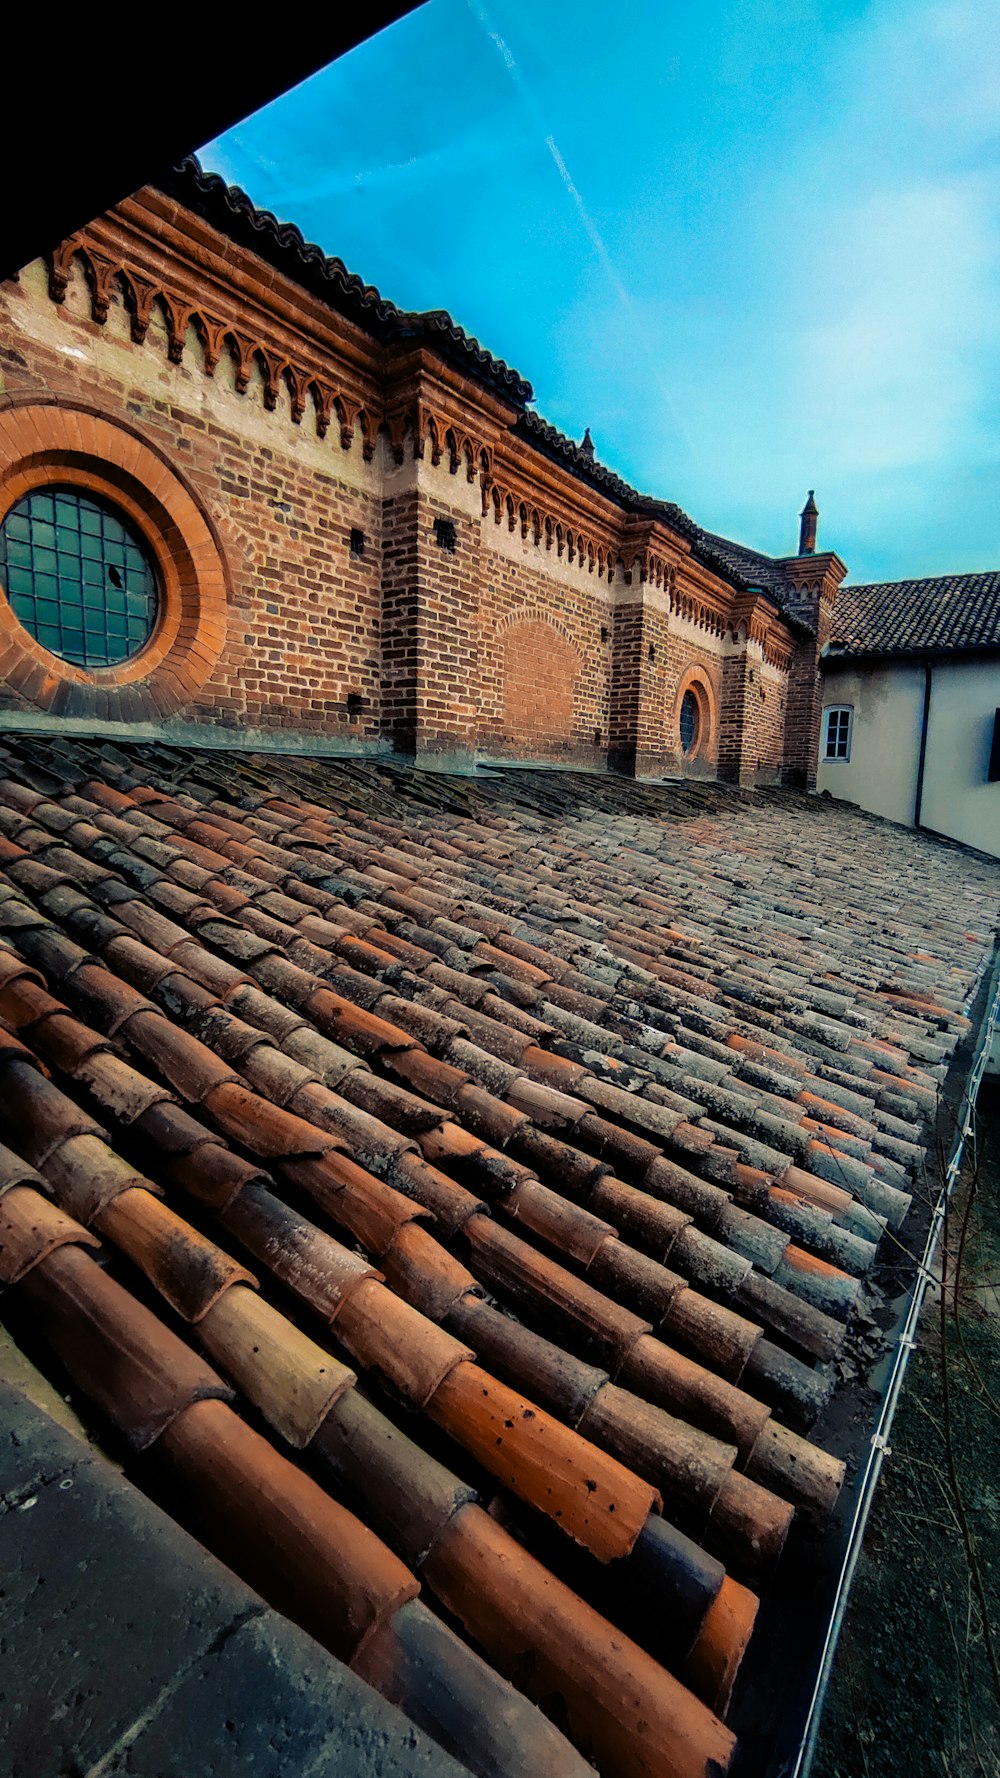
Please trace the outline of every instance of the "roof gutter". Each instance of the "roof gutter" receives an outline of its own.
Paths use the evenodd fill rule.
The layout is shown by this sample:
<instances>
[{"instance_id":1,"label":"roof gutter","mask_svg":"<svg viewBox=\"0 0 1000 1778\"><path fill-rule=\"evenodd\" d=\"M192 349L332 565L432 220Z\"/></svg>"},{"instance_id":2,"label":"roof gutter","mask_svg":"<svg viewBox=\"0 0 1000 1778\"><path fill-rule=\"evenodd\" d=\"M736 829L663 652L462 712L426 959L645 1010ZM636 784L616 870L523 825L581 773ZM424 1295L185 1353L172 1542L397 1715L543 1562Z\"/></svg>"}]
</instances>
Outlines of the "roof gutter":
<instances>
[{"instance_id":1,"label":"roof gutter","mask_svg":"<svg viewBox=\"0 0 1000 1778\"><path fill-rule=\"evenodd\" d=\"M932 689L933 668L929 659L925 665L925 676L919 749L916 780L913 824L918 830L922 825L922 808Z\"/></svg>"},{"instance_id":2,"label":"roof gutter","mask_svg":"<svg viewBox=\"0 0 1000 1778\"><path fill-rule=\"evenodd\" d=\"M989 1003L974 1061L963 1092L955 1141L929 1227L926 1242L912 1290L906 1318L896 1344L893 1365L862 1478L807 1717L790 1778L809 1778L819 1739L822 1718L840 1636L877 1485L885 1458L892 1453L888 1440L906 1374L928 1285L938 1280L934 1266L947 1211L961 1165L982 1081L990 1055L995 1034L1000 1027L1000 951L995 955Z\"/></svg>"}]
</instances>

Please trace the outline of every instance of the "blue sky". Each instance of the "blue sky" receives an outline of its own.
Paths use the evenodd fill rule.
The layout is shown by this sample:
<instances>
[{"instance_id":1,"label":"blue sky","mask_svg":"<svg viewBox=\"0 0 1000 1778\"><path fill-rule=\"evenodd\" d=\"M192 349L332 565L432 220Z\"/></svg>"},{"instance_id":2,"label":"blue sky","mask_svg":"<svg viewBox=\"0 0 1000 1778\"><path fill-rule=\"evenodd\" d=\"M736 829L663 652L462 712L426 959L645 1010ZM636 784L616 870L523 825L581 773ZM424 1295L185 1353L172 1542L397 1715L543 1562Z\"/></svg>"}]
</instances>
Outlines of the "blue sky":
<instances>
[{"instance_id":1,"label":"blue sky","mask_svg":"<svg viewBox=\"0 0 1000 1778\"><path fill-rule=\"evenodd\" d=\"M1000 8L950 0L551 0L434 0L208 146L201 157L405 308L443 308L533 383L539 412L577 439L589 424L601 459L641 489L679 502L704 525L776 555L795 550L798 511L812 486L821 512L819 545L838 549L856 581L1000 568Z\"/></svg>"}]
</instances>

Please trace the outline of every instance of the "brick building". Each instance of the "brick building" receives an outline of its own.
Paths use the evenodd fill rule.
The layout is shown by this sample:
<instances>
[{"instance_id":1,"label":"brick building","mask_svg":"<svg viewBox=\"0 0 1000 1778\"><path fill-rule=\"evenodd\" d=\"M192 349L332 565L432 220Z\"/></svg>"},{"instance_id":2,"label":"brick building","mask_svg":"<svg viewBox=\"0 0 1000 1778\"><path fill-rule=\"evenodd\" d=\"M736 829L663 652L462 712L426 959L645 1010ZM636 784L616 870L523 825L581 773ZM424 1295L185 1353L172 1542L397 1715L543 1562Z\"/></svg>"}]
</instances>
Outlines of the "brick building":
<instances>
[{"instance_id":1,"label":"brick building","mask_svg":"<svg viewBox=\"0 0 1000 1778\"><path fill-rule=\"evenodd\" d=\"M192 163L89 226L0 292L0 1552L5 1578L0 1706L10 1778L96 1770L273 1777L328 1768L347 1778L725 1778L780 1778L806 1746L905 1358L941 1215L928 1201L945 1105L968 1105L999 1013L997 865L820 798L570 771L417 772L397 764L529 760L738 781L812 782L840 561L816 552L816 505L805 504L797 556L776 561L703 531L675 506L642 498L531 412L529 386L442 315L406 316Z\"/></svg>"},{"instance_id":2,"label":"brick building","mask_svg":"<svg viewBox=\"0 0 1000 1778\"><path fill-rule=\"evenodd\" d=\"M817 663L843 567L834 554L817 554L807 511L800 556L775 561L705 532L674 504L642 497L597 461L588 435L578 447L532 411L530 386L442 314L407 315L191 161L162 184L124 202L3 287L0 494L7 600L0 602L0 703L5 728L52 726L52 719L141 736L210 741L223 733L288 749L383 751L438 764L511 757L754 781L813 782L819 712ZM85 521L116 541L101 563L129 545L133 583L84 587L66 551Z\"/></svg>"}]
</instances>

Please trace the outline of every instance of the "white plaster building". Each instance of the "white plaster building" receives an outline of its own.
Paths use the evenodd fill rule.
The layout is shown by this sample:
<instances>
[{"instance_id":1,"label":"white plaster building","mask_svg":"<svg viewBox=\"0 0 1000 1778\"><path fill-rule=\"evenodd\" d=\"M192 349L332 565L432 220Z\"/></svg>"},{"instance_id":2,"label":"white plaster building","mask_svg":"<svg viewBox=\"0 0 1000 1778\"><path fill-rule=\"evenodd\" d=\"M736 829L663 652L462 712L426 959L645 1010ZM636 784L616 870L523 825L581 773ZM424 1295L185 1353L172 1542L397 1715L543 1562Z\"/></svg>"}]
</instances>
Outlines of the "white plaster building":
<instances>
[{"instance_id":1,"label":"white plaster building","mask_svg":"<svg viewBox=\"0 0 1000 1778\"><path fill-rule=\"evenodd\" d=\"M817 788L901 823L922 827L1000 856L1000 571L875 585L841 587L835 607L831 640L822 655L822 703Z\"/></svg>"}]
</instances>

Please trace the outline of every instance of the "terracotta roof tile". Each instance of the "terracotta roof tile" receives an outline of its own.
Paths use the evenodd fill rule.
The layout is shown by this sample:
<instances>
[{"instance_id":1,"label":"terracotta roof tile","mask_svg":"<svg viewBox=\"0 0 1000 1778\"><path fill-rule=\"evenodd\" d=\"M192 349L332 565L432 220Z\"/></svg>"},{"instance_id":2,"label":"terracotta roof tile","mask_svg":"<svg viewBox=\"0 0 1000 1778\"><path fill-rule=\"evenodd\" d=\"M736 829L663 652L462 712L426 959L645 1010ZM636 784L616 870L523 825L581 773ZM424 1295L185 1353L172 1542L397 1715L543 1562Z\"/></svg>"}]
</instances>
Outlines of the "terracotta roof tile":
<instances>
[{"instance_id":1,"label":"terracotta roof tile","mask_svg":"<svg viewBox=\"0 0 1000 1778\"><path fill-rule=\"evenodd\" d=\"M40 1319L45 1336L80 1389L133 1448L141 1451L160 1438L166 1429L195 1402L227 1399L231 1392L212 1369L74 1243L50 1254L23 1279L19 1288Z\"/></svg>"},{"instance_id":2,"label":"terracotta roof tile","mask_svg":"<svg viewBox=\"0 0 1000 1778\"><path fill-rule=\"evenodd\" d=\"M277 1436L349 1473L360 1506L467 1620L493 1664L548 1675L576 1742L619 1775L653 1768L694 1698L724 1705L755 1619L755 1601L721 1565L763 1578L784 1544L792 1512L830 1513L844 1468L800 1431L823 1412L836 1351L887 1216L904 1217L941 1073L966 1022L1000 901L995 875L963 858L957 887L922 841L913 874L904 838L883 839L903 888L888 911L866 849L829 856L829 825L855 818L774 796L547 775L418 781L393 766L117 748L113 791L96 743L50 748L42 798L18 777L18 742L4 748L10 788L0 793L0 1018L57 1077L52 1084L9 1042L7 1071L26 1091L5 1118L28 1159L0 1169L14 1199L40 1177L65 1207L106 1234L111 1265L131 1265L199 1330ZM417 1650L482 1701L494 1681L411 1601L381 1619L367 1658L380 1685L413 1685ZM273 1476L231 1547L245 1568L248 1538L285 1507L289 1479L238 1432L239 1461L213 1497L210 1438L193 1435L178 1462L209 1504L205 1535L224 1537L221 1504L236 1475ZM409 1441L350 1388L350 1373L248 1285L249 1274L222 1249L235 1240L268 1291L333 1327L367 1386L410 1403ZM486 1475L502 1516L519 1495L530 1549L567 1529L608 1564L606 1583L585 1552L571 1562L574 1593L480 1510L464 1477ZM39 1283L65 1252L70 1300L95 1270L71 1231L18 1286L64 1346L55 1297ZM127 1402L176 1399L135 1373L123 1383L123 1430L167 1423ZM648 1644L679 1678L627 1641L638 1599L662 1628ZM222 1247L184 1221L177 1192L221 1219ZM641 1721L622 1721L620 1696L652 1674ZM419 1445L437 1439L446 1432L459 1475L451 1478ZM103 1408L93 1333L79 1381ZM379 1451L405 1491L379 1479ZM713 1747L715 1719L690 1716ZM649 1514L660 1489L668 1518Z\"/></svg>"},{"instance_id":3,"label":"terracotta roof tile","mask_svg":"<svg viewBox=\"0 0 1000 1778\"><path fill-rule=\"evenodd\" d=\"M844 585L838 592L829 651L831 658L843 655L895 656L977 649L1000 649L1000 572L980 573L867 585Z\"/></svg>"},{"instance_id":4,"label":"terracotta roof tile","mask_svg":"<svg viewBox=\"0 0 1000 1778\"><path fill-rule=\"evenodd\" d=\"M205 1400L175 1418L161 1439L161 1459L197 1523L204 1527L215 1549L229 1557L247 1580L342 1659L352 1660L363 1644L420 1587L410 1572L379 1540L304 1473L292 1465L221 1402Z\"/></svg>"},{"instance_id":5,"label":"terracotta roof tile","mask_svg":"<svg viewBox=\"0 0 1000 1778\"><path fill-rule=\"evenodd\" d=\"M346 1300L365 1279L380 1279L382 1275L360 1255L349 1251L260 1185L250 1182L222 1212L223 1220L244 1246L274 1273L280 1281L304 1300L324 1321L333 1322Z\"/></svg>"},{"instance_id":6,"label":"terracotta roof tile","mask_svg":"<svg viewBox=\"0 0 1000 1778\"><path fill-rule=\"evenodd\" d=\"M531 1670L527 1685L532 1696L562 1698L577 1728L578 1744L609 1770L633 1778L661 1768L689 1778L708 1778L714 1766L726 1771L734 1749L734 1739L716 1717L673 1680L654 1659L624 1636L608 1639L605 1621L545 1571L530 1553L509 1542L502 1528L472 1505L455 1514L430 1555L424 1573L439 1599L505 1672ZM539 1648L538 1627L546 1632Z\"/></svg>"},{"instance_id":7,"label":"terracotta roof tile","mask_svg":"<svg viewBox=\"0 0 1000 1778\"><path fill-rule=\"evenodd\" d=\"M0 1284L6 1287L17 1284L66 1244L97 1247L98 1243L74 1218L53 1204L30 1183L11 1181L0 1197Z\"/></svg>"}]
</instances>

